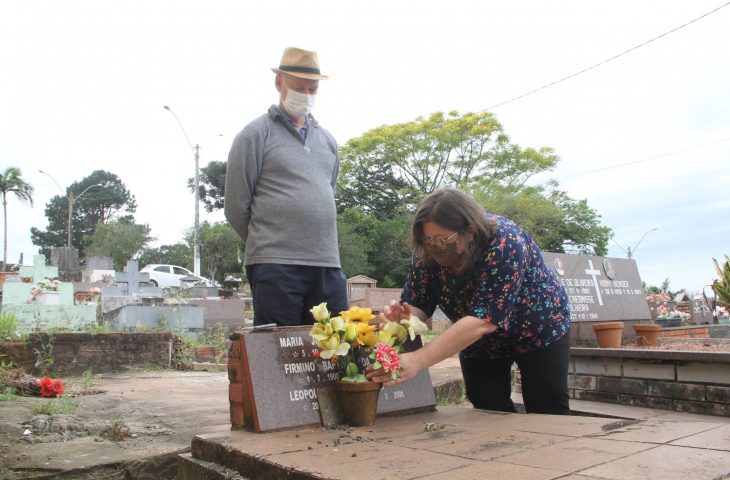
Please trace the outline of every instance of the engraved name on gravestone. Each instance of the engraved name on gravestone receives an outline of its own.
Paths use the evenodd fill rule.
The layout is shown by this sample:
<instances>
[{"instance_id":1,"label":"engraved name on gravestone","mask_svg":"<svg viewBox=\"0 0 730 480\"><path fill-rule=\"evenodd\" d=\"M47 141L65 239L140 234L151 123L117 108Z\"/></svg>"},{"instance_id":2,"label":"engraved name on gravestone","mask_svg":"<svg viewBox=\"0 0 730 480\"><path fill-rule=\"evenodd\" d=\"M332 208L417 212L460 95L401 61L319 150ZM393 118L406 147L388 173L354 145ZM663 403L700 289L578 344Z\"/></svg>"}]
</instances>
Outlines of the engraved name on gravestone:
<instances>
[{"instance_id":1,"label":"engraved name on gravestone","mask_svg":"<svg viewBox=\"0 0 730 480\"><path fill-rule=\"evenodd\" d=\"M651 316L635 260L629 259L543 252L546 263L555 270L567 290L571 311L571 321L604 321L649 320Z\"/></svg>"},{"instance_id":2,"label":"engraved name on gravestone","mask_svg":"<svg viewBox=\"0 0 730 480\"><path fill-rule=\"evenodd\" d=\"M259 432L320 423L316 387L335 384L340 376L333 363L315 357L316 345L309 335L310 326L296 327L279 327L246 332L241 336L242 348L241 358L245 400L248 404L244 409L252 414L253 425L246 424L244 428ZM411 380L395 387L381 389L377 412L380 414L393 412L434 410L436 402L430 376L427 370Z\"/></svg>"}]
</instances>

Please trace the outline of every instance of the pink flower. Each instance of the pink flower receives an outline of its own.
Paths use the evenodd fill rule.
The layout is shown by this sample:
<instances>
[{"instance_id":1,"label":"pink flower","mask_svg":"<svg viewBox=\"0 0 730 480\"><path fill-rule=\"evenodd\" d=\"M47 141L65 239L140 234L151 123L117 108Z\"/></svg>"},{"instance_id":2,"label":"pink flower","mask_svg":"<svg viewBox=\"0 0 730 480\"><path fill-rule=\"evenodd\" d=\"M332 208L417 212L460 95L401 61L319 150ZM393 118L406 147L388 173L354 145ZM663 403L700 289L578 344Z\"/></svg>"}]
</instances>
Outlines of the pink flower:
<instances>
[{"instance_id":1,"label":"pink flower","mask_svg":"<svg viewBox=\"0 0 730 480\"><path fill-rule=\"evenodd\" d=\"M378 343L375 352L375 357L377 361L381 363L386 372L396 372L396 370L400 368L400 358L396 350L388 344L382 343Z\"/></svg>"}]
</instances>

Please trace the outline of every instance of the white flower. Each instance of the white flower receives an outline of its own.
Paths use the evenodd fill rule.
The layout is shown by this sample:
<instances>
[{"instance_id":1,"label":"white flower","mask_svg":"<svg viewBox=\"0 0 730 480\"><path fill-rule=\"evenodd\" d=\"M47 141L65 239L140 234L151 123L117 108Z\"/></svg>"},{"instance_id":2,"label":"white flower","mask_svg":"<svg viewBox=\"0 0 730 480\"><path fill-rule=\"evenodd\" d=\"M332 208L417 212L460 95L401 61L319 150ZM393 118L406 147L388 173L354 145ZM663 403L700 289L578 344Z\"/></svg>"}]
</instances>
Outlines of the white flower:
<instances>
[{"instance_id":1,"label":"white flower","mask_svg":"<svg viewBox=\"0 0 730 480\"><path fill-rule=\"evenodd\" d=\"M330 312L328 311L326 305L326 301L316 306L311 309L310 310L314 318L317 322L321 322L326 320L330 317Z\"/></svg>"},{"instance_id":2,"label":"white flower","mask_svg":"<svg viewBox=\"0 0 730 480\"><path fill-rule=\"evenodd\" d=\"M428 326L423 322L416 315L411 315L409 319L403 319L400 323L404 325L408 328L409 336L410 340L413 341L415 337L424 333L428 330Z\"/></svg>"}]
</instances>

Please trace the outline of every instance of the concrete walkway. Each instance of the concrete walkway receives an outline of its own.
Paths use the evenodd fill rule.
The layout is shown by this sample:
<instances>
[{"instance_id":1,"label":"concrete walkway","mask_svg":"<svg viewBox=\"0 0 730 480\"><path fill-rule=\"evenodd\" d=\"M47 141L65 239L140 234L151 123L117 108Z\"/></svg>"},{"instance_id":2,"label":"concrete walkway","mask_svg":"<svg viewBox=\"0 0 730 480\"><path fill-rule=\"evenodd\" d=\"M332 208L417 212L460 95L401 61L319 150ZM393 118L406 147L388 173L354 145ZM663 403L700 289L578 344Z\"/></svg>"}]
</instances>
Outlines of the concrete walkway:
<instances>
[{"instance_id":1,"label":"concrete walkway","mask_svg":"<svg viewBox=\"0 0 730 480\"><path fill-rule=\"evenodd\" d=\"M636 420L619 420L595 417L506 414L459 407L439 407L438 411L403 417L378 418L373 426L330 430L316 427L263 434L232 432L220 435L196 436L192 444L192 452L181 461L184 480L223 478L280 479L411 479L452 480L484 478L497 479L569 479L574 480L605 479L650 479L673 480L730 478L730 423L727 419L633 410L643 418ZM210 476L216 470L220 476Z\"/></svg>"}]
</instances>

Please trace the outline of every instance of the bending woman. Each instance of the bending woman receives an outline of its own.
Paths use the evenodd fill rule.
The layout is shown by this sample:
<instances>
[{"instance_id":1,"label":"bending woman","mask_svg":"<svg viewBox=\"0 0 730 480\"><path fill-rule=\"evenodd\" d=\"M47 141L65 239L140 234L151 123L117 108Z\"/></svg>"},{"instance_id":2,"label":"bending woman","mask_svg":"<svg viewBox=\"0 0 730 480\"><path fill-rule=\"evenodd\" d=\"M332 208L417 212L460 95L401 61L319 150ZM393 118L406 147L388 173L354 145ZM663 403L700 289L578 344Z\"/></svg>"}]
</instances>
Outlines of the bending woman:
<instances>
[{"instance_id":1,"label":"bending woman","mask_svg":"<svg viewBox=\"0 0 730 480\"><path fill-rule=\"evenodd\" d=\"M475 408L512 412L517 411L511 399L511 365L516 362L521 372L523 399L527 413L570 414L567 381L570 350L570 324L567 294L555 272L547 266L535 241L512 221L504 217L485 213L476 201L456 189L444 188L429 195L418 207L412 231L414 255L399 303L394 301L383 310L383 319L398 320L415 315L425 322L438 306L453 323L446 331L420 349L401 355L401 369L396 381L381 369L369 372L368 377L389 386L407 381L420 371L458 353L468 398Z\"/></svg>"}]
</instances>

